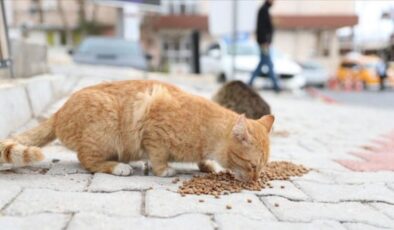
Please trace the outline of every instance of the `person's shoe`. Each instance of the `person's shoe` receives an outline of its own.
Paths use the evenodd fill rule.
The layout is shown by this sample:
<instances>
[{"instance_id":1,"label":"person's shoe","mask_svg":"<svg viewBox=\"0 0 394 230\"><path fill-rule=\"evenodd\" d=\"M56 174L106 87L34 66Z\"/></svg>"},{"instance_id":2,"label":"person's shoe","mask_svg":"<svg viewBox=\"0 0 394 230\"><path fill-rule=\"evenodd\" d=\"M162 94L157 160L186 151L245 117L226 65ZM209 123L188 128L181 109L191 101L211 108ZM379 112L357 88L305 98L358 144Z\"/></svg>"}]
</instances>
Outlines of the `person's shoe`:
<instances>
[{"instance_id":1,"label":"person's shoe","mask_svg":"<svg viewBox=\"0 0 394 230\"><path fill-rule=\"evenodd\" d=\"M274 92L277 94L281 93L282 89L278 88L274 88Z\"/></svg>"}]
</instances>

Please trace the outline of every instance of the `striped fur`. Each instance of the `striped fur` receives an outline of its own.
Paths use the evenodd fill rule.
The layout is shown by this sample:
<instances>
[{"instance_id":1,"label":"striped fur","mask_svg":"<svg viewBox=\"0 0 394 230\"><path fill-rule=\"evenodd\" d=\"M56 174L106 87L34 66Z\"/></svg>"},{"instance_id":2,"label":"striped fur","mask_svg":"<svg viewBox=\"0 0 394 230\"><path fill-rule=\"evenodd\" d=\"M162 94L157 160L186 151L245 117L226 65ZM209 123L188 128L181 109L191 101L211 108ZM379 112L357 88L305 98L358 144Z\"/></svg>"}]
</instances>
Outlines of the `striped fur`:
<instances>
[{"instance_id":1,"label":"striped fur","mask_svg":"<svg viewBox=\"0 0 394 230\"><path fill-rule=\"evenodd\" d=\"M9 163L13 164L17 166L24 166L30 164L34 162L40 161L45 158L44 157L39 147L31 147L23 145L20 144L12 140L8 140L0 142L0 153L1 155L0 159L0 163Z\"/></svg>"},{"instance_id":2,"label":"striped fur","mask_svg":"<svg viewBox=\"0 0 394 230\"><path fill-rule=\"evenodd\" d=\"M10 139L0 141L0 163L9 163L18 166L23 166L28 165L34 162L40 161L44 159L44 154L43 156L41 149L37 146L43 146L56 138L53 127L54 119L50 118L42 123L36 127L25 132L15 136Z\"/></svg>"}]
</instances>

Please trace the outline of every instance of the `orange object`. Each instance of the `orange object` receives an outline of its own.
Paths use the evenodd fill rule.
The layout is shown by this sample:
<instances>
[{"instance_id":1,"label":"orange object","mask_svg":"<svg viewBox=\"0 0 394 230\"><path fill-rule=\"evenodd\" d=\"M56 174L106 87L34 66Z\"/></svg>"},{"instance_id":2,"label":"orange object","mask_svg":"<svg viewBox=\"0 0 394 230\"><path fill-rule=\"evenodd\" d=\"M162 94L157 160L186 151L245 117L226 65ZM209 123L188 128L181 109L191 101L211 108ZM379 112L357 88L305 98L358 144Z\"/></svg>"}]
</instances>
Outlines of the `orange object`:
<instances>
[{"instance_id":1,"label":"orange object","mask_svg":"<svg viewBox=\"0 0 394 230\"><path fill-rule=\"evenodd\" d=\"M336 79L345 86L345 90L351 90L354 86L354 89L358 91L362 89L366 86L379 85L380 83L380 77L377 71L377 67L383 60L376 56L370 56L358 54L349 54L343 58L337 70ZM387 84L394 86L394 68L389 68L388 73L388 77L386 80ZM350 81L354 84L351 88L349 81Z\"/></svg>"}]
</instances>

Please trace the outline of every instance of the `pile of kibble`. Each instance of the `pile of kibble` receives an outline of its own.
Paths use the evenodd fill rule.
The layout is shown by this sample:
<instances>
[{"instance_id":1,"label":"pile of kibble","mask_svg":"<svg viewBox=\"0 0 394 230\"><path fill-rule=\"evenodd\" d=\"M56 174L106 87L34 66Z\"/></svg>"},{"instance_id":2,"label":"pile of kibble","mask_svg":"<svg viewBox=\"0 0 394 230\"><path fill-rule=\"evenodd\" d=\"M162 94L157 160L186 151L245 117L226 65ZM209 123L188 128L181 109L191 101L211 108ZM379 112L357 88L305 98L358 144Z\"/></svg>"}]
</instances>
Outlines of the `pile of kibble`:
<instances>
[{"instance_id":1,"label":"pile of kibble","mask_svg":"<svg viewBox=\"0 0 394 230\"><path fill-rule=\"evenodd\" d=\"M267 187L273 188L269 181L276 180L287 180L293 176L301 176L309 172L310 170L301 165L299 165L284 161L275 161L267 164L267 165L261 173L259 180L256 181L244 182L236 180L232 174L227 172L215 173L194 176L192 179L184 181L177 192L183 196L187 194L206 195L214 195L217 199L220 195L239 192L242 190L246 190L259 191Z\"/></svg>"}]
</instances>

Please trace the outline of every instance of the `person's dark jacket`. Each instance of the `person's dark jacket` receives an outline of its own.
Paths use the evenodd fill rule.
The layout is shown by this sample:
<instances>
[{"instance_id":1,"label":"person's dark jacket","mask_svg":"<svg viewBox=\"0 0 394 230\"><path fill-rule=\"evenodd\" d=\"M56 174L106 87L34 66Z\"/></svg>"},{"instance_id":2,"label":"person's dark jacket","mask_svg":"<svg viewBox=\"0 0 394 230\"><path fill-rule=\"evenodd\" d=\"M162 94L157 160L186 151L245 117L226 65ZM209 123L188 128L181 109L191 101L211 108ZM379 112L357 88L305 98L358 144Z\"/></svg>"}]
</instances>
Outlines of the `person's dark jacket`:
<instances>
[{"instance_id":1,"label":"person's dark jacket","mask_svg":"<svg viewBox=\"0 0 394 230\"><path fill-rule=\"evenodd\" d=\"M266 1L263 6L259 9L257 20L257 30L256 28L257 41L260 45L263 44L269 44L273 41L272 40L274 29L269 11L270 5Z\"/></svg>"}]
</instances>

